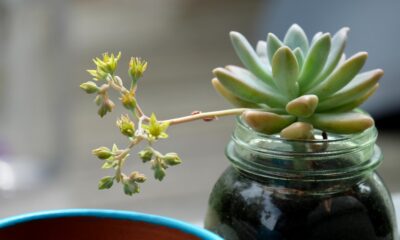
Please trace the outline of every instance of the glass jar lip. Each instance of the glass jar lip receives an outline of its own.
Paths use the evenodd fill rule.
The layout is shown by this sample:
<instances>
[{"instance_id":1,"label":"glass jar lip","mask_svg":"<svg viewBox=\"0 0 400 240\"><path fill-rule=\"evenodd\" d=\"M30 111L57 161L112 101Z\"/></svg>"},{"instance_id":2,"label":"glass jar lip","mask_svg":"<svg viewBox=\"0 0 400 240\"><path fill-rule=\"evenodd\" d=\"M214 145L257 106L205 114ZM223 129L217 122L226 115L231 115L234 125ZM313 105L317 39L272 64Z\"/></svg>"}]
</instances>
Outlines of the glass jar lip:
<instances>
[{"instance_id":1,"label":"glass jar lip","mask_svg":"<svg viewBox=\"0 0 400 240\"><path fill-rule=\"evenodd\" d=\"M260 176L272 176L285 179L302 179L338 179L351 178L359 175L366 171L373 170L378 166L382 159L379 148L375 143L377 136L377 131L374 126L360 133L352 134L331 134L328 140L324 139L308 140L289 140L281 138L277 135L270 135L256 132L251 127L246 124L242 118L238 117L235 129L232 135L231 140L226 149L226 155L234 166L247 172Z\"/></svg>"},{"instance_id":2,"label":"glass jar lip","mask_svg":"<svg viewBox=\"0 0 400 240\"><path fill-rule=\"evenodd\" d=\"M275 141L295 143L314 143L316 144L321 143L321 144L325 143L329 143L345 141L357 141L357 139L363 138L368 135L377 135L377 130L375 126L373 126L360 133L348 134L335 134L335 138L333 139L301 139L303 140L295 139L285 139L276 134L274 135L257 132L254 130L247 124L245 122L241 116L237 116L236 119L237 124L241 127L252 133L254 135L264 139L269 139Z\"/></svg>"}]
</instances>

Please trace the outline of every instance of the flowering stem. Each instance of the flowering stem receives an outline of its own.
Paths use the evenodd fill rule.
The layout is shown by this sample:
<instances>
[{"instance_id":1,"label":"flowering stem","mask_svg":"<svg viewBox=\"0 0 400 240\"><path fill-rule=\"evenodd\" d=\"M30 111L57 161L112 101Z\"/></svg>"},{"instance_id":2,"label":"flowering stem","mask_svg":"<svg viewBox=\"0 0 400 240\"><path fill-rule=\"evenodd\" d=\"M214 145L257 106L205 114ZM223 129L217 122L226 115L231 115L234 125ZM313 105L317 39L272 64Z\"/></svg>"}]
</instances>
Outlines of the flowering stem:
<instances>
[{"instance_id":1,"label":"flowering stem","mask_svg":"<svg viewBox=\"0 0 400 240\"><path fill-rule=\"evenodd\" d=\"M215 111L208 112L192 115L166 120L160 121L163 122L167 122L171 125L172 125L189 122L201 119L213 118L222 117L220 116L238 115L244 112L248 108L233 108L235 109L230 109Z\"/></svg>"}]
</instances>

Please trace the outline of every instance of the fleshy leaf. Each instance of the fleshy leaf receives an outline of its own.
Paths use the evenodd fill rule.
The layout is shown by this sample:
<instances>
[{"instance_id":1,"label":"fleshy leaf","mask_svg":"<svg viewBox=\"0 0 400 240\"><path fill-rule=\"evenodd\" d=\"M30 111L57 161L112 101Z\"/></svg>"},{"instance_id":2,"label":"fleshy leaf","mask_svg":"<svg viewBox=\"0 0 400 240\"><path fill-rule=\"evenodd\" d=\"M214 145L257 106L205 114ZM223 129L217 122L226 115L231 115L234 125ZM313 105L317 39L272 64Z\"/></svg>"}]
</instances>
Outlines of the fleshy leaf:
<instances>
[{"instance_id":1,"label":"fleshy leaf","mask_svg":"<svg viewBox=\"0 0 400 240\"><path fill-rule=\"evenodd\" d=\"M379 83L377 83L367 92L362 96L357 99L339 106L333 109L328 110L331 112L345 112L350 111L358 107L364 103L367 99L375 93L379 86Z\"/></svg>"},{"instance_id":2,"label":"fleshy leaf","mask_svg":"<svg viewBox=\"0 0 400 240\"><path fill-rule=\"evenodd\" d=\"M272 61L272 59L277 50L283 46L285 45L274 35L275 34L269 33L267 37L267 54L270 64Z\"/></svg>"},{"instance_id":3,"label":"fleshy leaf","mask_svg":"<svg viewBox=\"0 0 400 240\"><path fill-rule=\"evenodd\" d=\"M269 60L267 54L267 46L266 41L258 41L257 45L256 46L256 52L259 57L261 61L261 62L265 64L265 67L270 68L270 66ZM267 71L271 72L271 70L270 69Z\"/></svg>"},{"instance_id":4,"label":"fleshy leaf","mask_svg":"<svg viewBox=\"0 0 400 240\"><path fill-rule=\"evenodd\" d=\"M318 104L318 97L315 95L304 95L302 96L297 98L289 102L286 106L286 111L290 114L299 117L307 117L311 116L314 112Z\"/></svg>"},{"instance_id":5,"label":"fleshy leaf","mask_svg":"<svg viewBox=\"0 0 400 240\"><path fill-rule=\"evenodd\" d=\"M284 94L289 96L293 98L297 96L299 91L299 87L297 81L299 73L299 67L295 56L292 52L288 47L285 46L278 49L278 51L274 54L272 62L272 71L275 84Z\"/></svg>"},{"instance_id":6,"label":"fleshy leaf","mask_svg":"<svg viewBox=\"0 0 400 240\"><path fill-rule=\"evenodd\" d=\"M349 29L348 27L345 27L341 29L333 36L332 41L330 52L327 59L326 63L321 73L318 77L318 81L317 79L316 82L320 82L321 80L326 78L335 68L338 64L342 56L345 46L346 46L347 36Z\"/></svg>"},{"instance_id":7,"label":"fleshy leaf","mask_svg":"<svg viewBox=\"0 0 400 240\"><path fill-rule=\"evenodd\" d=\"M300 76L298 81L300 85L301 89L306 89L314 84L314 81L323 68L327 59L330 50L331 42L331 36L327 33L322 35L319 39L312 44L308 53L305 59Z\"/></svg>"},{"instance_id":8,"label":"fleshy leaf","mask_svg":"<svg viewBox=\"0 0 400 240\"><path fill-rule=\"evenodd\" d=\"M293 52L293 53L296 57L299 68L300 69L302 68L304 61L304 56L300 48L296 48Z\"/></svg>"},{"instance_id":9,"label":"fleshy leaf","mask_svg":"<svg viewBox=\"0 0 400 240\"><path fill-rule=\"evenodd\" d=\"M241 115L248 125L256 131L267 134L274 134L280 132L284 128L292 123L297 119L293 116L287 115L279 115L274 113L252 110L248 110Z\"/></svg>"},{"instance_id":10,"label":"fleshy leaf","mask_svg":"<svg viewBox=\"0 0 400 240\"><path fill-rule=\"evenodd\" d=\"M383 72L380 68L375 70L373 70L359 74L347 85L342 89L336 93L325 99L318 106L317 111L324 111L329 110L356 100L364 96L366 92L370 91L377 83L379 79L383 76Z\"/></svg>"},{"instance_id":11,"label":"fleshy leaf","mask_svg":"<svg viewBox=\"0 0 400 240\"><path fill-rule=\"evenodd\" d=\"M349 83L357 74L361 69L366 61L368 54L365 52L359 52L348 59L340 66L336 69L322 82L309 91L307 92L309 93L317 95L321 101L339 90Z\"/></svg>"},{"instance_id":12,"label":"fleshy leaf","mask_svg":"<svg viewBox=\"0 0 400 240\"><path fill-rule=\"evenodd\" d=\"M307 54L309 45L308 44L308 40L306 35L303 29L297 24L293 24L289 29L286 34L284 38L284 43L293 50L297 48L298 47L301 49L304 54Z\"/></svg>"},{"instance_id":13,"label":"fleshy leaf","mask_svg":"<svg viewBox=\"0 0 400 240\"><path fill-rule=\"evenodd\" d=\"M311 124L302 122L296 122L285 128L280 132L280 136L285 139L296 140L314 139L313 138L313 127Z\"/></svg>"},{"instance_id":14,"label":"fleshy leaf","mask_svg":"<svg viewBox=\"0 0 400 240\"><path fill-rule=\"evenodd\" d=\"M324 34L321 32L317 32L313 37L311 41L311 44L309 45L313 45L315 41L316 41Z\"/></svg>"},{"instance_id":15,"label":"fleshy leaf","mask_svg":"<svg viewBox=\"0 0 400 240\"><path fill-rule=\"evenodd\" d=\"M352 112L336 113L321 113L315 114L309 118L305 119L307 122L311 123L314 127L327 132L331 132L341 134L349 134L361 132L370 127L374 125L373 119L368 115L359 111L350 111Z\"/></svg>"},{"instance_id":16,"label":"fleshy leaf","mask_svg":"<svg viewBox=\"0 0 400 240\"><path fill-rule=\"evenodd\" d=\"M281 107L285 105L287 100L283 97L276 93L276 91L272 89L265 84L259 80L255 80L256 78L243 77L244 75L240 76L226 69L222 68L216 68L213 72L223 86L230 91L235 95L247 101L258 103L262 103L266 104L271 107Z\"/></svg>"},{"instance_id":17,"label":"fleshy leaf","mask_svg":"<svg viewBox=\"0 0 400 240\"><path fill-rule=\"evenodd\" d=\"M244 65L248 69L255 75L273 87L273 81L270 73L267 72L267 69L261 61L252 47L245 37L241 34L237 32L230 32L230 36L232 44L237 54Z\"/></svg>"},{"instance_id":18,"label":"fleshy leaf","mask_svg":"<svg viewBox=\"0 0 400 240\"><path fill-rule=\"evenodd\" d=\"M213 78L215 79L212 79L212 84L216 91L218 92L226 99L235 106L237 107L252 108L256 108L260 107L256 104L255 103L244 100L235 95L227 89L221 84L217 78Z\"/></svg>"}]
</instances>

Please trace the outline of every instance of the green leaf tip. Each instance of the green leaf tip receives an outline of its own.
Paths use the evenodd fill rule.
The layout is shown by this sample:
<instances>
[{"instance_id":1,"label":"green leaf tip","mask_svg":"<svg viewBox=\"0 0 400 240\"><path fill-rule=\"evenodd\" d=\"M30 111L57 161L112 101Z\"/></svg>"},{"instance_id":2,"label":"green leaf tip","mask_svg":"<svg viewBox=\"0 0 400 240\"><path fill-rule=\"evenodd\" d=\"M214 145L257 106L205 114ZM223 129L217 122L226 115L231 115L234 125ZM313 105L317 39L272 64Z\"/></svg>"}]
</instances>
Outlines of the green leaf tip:
<instances>
[{"instance_id":1,"label":"green leaf tip","mask_svg":"<svg viewBox=\"0 0 400 240\"><path fill-rule=\"evenodd\" d=\"M280 136L285 139L294 140L305 140L312 139L314 138L313 131L313 127L311 124L303 122L296 122L285 128L280 132Z\"/></svg>"},{"instance_id":2,"label":"green leaf tip","mask_svg":"<svg viewBox=\"0 0 400 240\"><path fill-rule=\"evenodd\" d=\"M315 113L318 103L318 97L315 95L304 95L302 96L297 98L289 102L286 106L286 111L290 114L299 117L308 117Z\"/></svg>"},{"instance_id":3,"label":"green leaf tip","mask_svg":"<svg viewBox=\"0 0 400 240\"><path fill-rule=\"evenodd\" d=\"M364 113L357 111L350 111L352 112L336 113L325 113L315 114L306 120L315 127L322 130L327 132L331 132L341 134L349 134L358 133L363 131L373 126L375 121L368 115Z\"/></svg>"},{"instance_id":4,"label":"green leaf tip","mask_svg":"<svg viewBox=\"0 0 400 240\"><path fill-rule=\"evenodd\" d=\"M293 116L287 115L280 115L273 113L254 110L249 110L242 113L242 117L250 127L259 132L267 134L274 134L280 132L284 128L292 123L297 119Z\"/></svg>"},{"instance_id":5,"label":"green leaf tip","mask_svg":"<svg viewBox=\"0 0 400 240\"><path fill-rule=\"evenodd\" d=\"M297 80L299 73L299 66L296 57L288 47L285 46L278 49L274 55L272 61L272 71L276 86L284 93L291 98L296 97L299 92L299 88Z\"/></svg>"}]
</instances>

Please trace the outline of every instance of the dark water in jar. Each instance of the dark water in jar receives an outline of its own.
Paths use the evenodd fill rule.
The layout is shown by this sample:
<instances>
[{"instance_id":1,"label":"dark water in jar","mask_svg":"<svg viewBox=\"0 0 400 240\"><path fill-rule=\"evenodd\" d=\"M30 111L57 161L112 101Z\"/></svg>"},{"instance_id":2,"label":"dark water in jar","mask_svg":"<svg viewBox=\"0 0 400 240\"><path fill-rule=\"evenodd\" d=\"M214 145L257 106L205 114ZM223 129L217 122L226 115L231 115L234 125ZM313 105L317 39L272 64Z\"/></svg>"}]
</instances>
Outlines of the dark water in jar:
<instances>
[{"instance_id":1,"label":"dark water in jar","mask_svg":"<svg viewBox=\"0 0 400 240\"><path fill-rule=\"evenodd\" d=\"M303 192L284 187L278 184L272 186L246 177L230 166L215 185L209 200L209 208L206 218L205 227L215 232L228 240L242 239L247 240L259 239L284 240L394 240L394 222L391 201L388 197L384 186L377 175L373 174L363 181L348 187L342 191L334 194L326 194L308 195Z\"/></svg>"}]
</instances>

